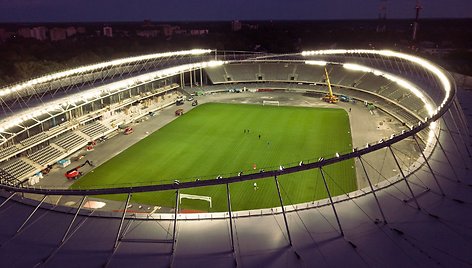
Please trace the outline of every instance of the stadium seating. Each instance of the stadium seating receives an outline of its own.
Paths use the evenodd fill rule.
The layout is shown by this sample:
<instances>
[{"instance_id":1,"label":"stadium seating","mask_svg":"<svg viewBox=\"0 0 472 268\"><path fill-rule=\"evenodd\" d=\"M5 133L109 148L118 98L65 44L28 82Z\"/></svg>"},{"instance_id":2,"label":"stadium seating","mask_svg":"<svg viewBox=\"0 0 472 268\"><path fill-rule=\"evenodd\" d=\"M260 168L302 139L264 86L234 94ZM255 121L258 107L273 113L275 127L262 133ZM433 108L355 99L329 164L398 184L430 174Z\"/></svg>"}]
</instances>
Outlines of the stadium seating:
<instances>
[{"instance_id":1,"label":"stadium seating","mask_svg":"<svg viewBox=\"0 0 472 268\"><path fill-rule=\"evenodd\" d=\"M365 74L363 73L358 72L346 71L343 67L339 66L330 66L326 68L328 68L330 80L331 83L334 84L342 85L352 87L357 87L357 86L364 77Z\"/></svg>"},{"instance_id":2,"label":"stadium seating","mask_svg":"<svg viewBox=\"0 0 472 268\"><path fill-rule=\"evenodd\" d=\"M19 181L13 176L7 172L2 169L0 169L0 183L10 185L17 185Z\"/></svg>"},{"instance_id":3,"label":"stadium seating","mask_svg":"<svg viewBox=\"0 0 472 268\"><path fill-rule=\"evenodd\" d=\"M285 63L262 63L264 64L260 64L261 75L262 73L264 77L264 80L271 81L288 81L291 75L294 75L294 64Z\"/></svg>"},{"instance_id":4,"label":"stadium seating","mask_svg":"<svg viewBox=\"0 0 472 268\"><path fill-rule=\"evenodd\" d=\"M32 145L36 144L45 140L48 136L45 132L41 132L41 133L35 135L21 141L20 143L26 147L28 147Z\"/></svg>"},{"instance_id":5,"label":"stadium seating","mask_svg":"<svg viewBox=\"0 0 472 268\"><path fill-rule=\"evenodd\" d=\"M380 89L381 87L385 87L392 83L392 82L382 77L373 75L369 73L364 75L361 79L357 81L356 85L356 89L357 88L365 89L371 91L376 91Z\"/></svg>"},{"instance_id":6,"label":"stadium seating","mask_svg":"<svg viewBox=\"0 0 472 268\"><path fill-rule=\"evenodd\" d=\"M55 144L67 150L71 150L76 148L77 146L81 145L85 145L87 142L87 140L81 136L76 133L72 132L71 132L59 138L55 141Z\"/></svg>"},{"instance_id":7,"label":"stadium seating","mask_svg":"<svg viewBox=\"0 0 472 268\"><path fill-rule=\"evenodd\" d=\"M106 132L110 129L108 128L99 122L95 122L86 125L82 128L79 130L88 136L92 139L94 139L98 137L103 136L105 132Z\"/></svg>"},{"instance_id":8,"label":"stadium seating","mask_svg":"<svg viewBox=\"0 0 472 268\"><path fill-rule=\"evenodd\" d=\"M309 82L322 82L324 78L324 71L323 67L303 64L298 64L300 65L297 65L296 73L298 76L298 81Z\"/></svg>"},{"instance_id":9,"label":"stadium seating","mask_svg":"<svg viewBox=\"0 0 472 268\"><path fill-rule=\"evenodd\" d=\"M23 160L23 159L19 158L8 162L0 169L4 169L3 170L17 179L20 180L26 175L35 171L37 169L36 168Z\"/></svg>"},{"instance_id":10,"label":"stadium seating","mask_svg":"<svg viewBox=\"0 0 472 268\"><path fill-rule=\"evenodd\" d=\"M11 155L20 150L19 149L19 148L15 146L11 146L4 148L0 149L0 159L2 159Z\"/></svg>"},{"instance_id":11,"label":"stadium seating","mask_svg":"<svg viewBox=\"0 0 472 268\"><path fill-rule=\"evenodd\" d=\"M50 145L47 146L29 155L28 158L37 163L43 166L44 166L54 161L63 154L63 152L54 147Z\"/></svg>"},{"instance_id":12,"label":"stadium seating","mask_svg":"<svg viewBox=\"0 0 472 268\"><path fill-rule=\"evenodd\" d=\"M215 67L213 68L207 68L206 71L211 81L216 84L221 83L227 82L227 78L226 80L227 74L225 73L225 69L222 67Z\"/></svg>"},{"instance_id":13,"label":"stadium seating","mask_svg":"<svg viewBox=\"0 0 472 268\"><path fill-rule=\"evenodd\" d=\"M227 72L231 77L233 82L234 81L257 81L257 75L259 72L259 65L253 64L229 64L224 67L225 68Z\"/></svg>"}]
</instances>

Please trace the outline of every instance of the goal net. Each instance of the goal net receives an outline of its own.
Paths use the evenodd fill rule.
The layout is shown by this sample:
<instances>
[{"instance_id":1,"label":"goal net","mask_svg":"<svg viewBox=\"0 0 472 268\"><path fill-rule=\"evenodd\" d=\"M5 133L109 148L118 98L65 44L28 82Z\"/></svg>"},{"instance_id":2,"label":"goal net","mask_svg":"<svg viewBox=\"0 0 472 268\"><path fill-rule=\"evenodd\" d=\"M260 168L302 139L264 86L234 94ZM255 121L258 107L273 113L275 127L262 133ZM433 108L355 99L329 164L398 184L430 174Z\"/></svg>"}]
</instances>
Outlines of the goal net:
<instances>
[{"instance_id":1,"label":"goal net","mask_svg":"<svg viewBox=\"0 0 472 268\"><path fill-rule=\"evenodd\" d=\"M279 101L275 101L263 100L263 106L267 105L271 105L280 106L279 103Z\"/></svg>"},{"instance_id":2,"label":"goal net","mask_svg":"<svg viewBox=\"0 0 472 268\"><path fill-rule=\"evenodd\" d=\"M207 196L203 196L187 194L181 194L183 193L179 194L179 204L181 204L183 198L187 199L200 200L206 201L209 202L210 208L212 208L212 201L211 197Z\"/></svg>"}]
</instances>

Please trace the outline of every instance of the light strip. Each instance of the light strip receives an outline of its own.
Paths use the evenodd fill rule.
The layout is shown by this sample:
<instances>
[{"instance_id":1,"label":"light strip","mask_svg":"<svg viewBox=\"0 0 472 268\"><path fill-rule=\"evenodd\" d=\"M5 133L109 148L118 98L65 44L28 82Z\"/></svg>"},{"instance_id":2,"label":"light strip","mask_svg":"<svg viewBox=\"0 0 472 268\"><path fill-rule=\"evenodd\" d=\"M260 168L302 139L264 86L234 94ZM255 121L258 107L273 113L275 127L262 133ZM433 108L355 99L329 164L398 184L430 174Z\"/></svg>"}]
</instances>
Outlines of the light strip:
<instances>
[{"instance_id":1,"label":"light strip","mask_svg":"<svg viewBox=\"0 0 472 268\"><path fill-rule=\"evenodd\" d=\"M304 62L306 63L304 64L313 65L322 66L326 66L327 62L326 61L314 60L308 60Z\"/></svg>"},{"instance_id":2,"label":"light strip","mask_svg":"<svg viewBox=\"0 0 472 268\"><path fill-rule=\"evenodd\" d=\"M158 53L139 56L120 59L100 63L91 65L84 66L69 70L59 72L47 75L18 84L10 87L4 88L0 90L0 97L8 95L14 92L16 92L38 84L40 84L69 76L79 74L96 70L103 68L115 66L124 64L146 60L169 57L176 56L199 55L208 54L213 50L205 49L193 49L182 51L172 52Z\"/></svg>"}]
</instances>

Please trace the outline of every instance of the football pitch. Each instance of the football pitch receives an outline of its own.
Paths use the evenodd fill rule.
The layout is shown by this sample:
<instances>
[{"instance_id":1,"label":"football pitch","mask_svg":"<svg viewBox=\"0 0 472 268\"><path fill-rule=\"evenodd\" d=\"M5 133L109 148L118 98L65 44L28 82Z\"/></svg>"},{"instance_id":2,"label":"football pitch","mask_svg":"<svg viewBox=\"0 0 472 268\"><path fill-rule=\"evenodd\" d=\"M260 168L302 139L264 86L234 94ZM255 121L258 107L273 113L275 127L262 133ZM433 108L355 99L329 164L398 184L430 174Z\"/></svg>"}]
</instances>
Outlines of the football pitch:
<instances>
[{"instance_id":1,"label":"football pitch","mask_svg":"<svg viewBox=\"0 0 472 268\"><path fill-rule=\"evenodd\" d=\"M82 177L72 185L72 188L118 187L122 186L167 183L178 181L214 179L218 176L228 174L257 172L261 169L268 170L277 169L280 165L289 166L296 165L302 160L316 161L320 157L331 157L337 152L347 152L352 150L352 141L350 131L348 114L343 109L281 106L264 106L260 105L208 103L196 107L101 165ZM230 185L232 209L239 210L274 207L280 205L273 177L254 181L239 182ZM319 169L280 176L278 179L285 204L307 202L328 197ZM187 189L182 189L180 193L212 197L212 209L207 201L183 199L179 208L202 211L227 211L226 185L221 185ZM323 171L332 195L340 195L357 189L353 159L325 167ZM160 191L162 192L133 193L131 202L167 207L175 207L175 191ZM125 201L126 195L108 195L101 198Z\"/></svg>"}]
</instances>

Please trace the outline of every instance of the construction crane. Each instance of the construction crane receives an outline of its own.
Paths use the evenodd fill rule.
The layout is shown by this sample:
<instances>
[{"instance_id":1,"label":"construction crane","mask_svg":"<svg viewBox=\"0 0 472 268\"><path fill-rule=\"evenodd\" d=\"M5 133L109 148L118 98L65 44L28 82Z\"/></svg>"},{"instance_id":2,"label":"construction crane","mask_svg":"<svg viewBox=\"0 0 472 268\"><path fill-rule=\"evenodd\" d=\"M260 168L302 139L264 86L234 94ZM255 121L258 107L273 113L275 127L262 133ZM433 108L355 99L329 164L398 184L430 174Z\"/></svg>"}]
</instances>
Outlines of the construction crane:
<instances>
[{"instance_id":1,"label":"construction crane","mask_svg":"<svg viewBox=\"0 0 472 268\"><path fill-rule=\"evenodd\" d=\"M328 103L332 103L333 104L338 102L338 97L337 97L333 94L329 78L328 72L326 66L324 69L325 73L325 77L326 83L328 87L328 94L323 97L322 100Z\"/></svg>"},{"instance_id":2,"label":"construction crane","mask_svg":"<svg viewBox=\"0 0 472 268\"><path fill-rule=\"evenodd\" d=\"M383 0L379 8L378 18L378 22L376 30L376 32L380 33L381 32L385 32L386 30L386 23L387 9L387 5L386 0Z\"/></svg>"},{"instance_id":3,"label":"construction crane","mask_svg":"<svg viewBox=\"0 0 472 268\"><path fill-rule=\"evenodd\" d=\"M92 162L88 160L83 163L83 164L76 167L70 170L65 173L65 177L70 180L79 178L82 174L83 173L79 171L79 169L88 164L89 166L93 167L95 166L91 163Z\"/></svg>"},{"instance_id":4,"label":"construction crane","mask_svg":"<svg viewBox=\"0 0 472 268\"><path fill-rule=\"evenodd\" d=\"M420 10L422 9L422 5L421 7L419 0L416 1L415 12L416 10L415 16L415 20L413 24L413 28L412 39L414 42L416 39L419 24L419 20Z\"/></svg>"}]
</instances>

